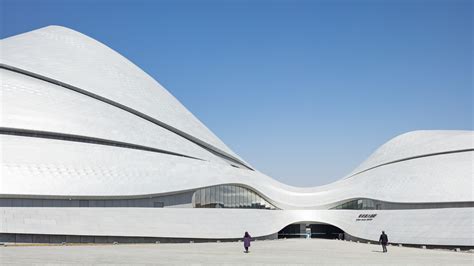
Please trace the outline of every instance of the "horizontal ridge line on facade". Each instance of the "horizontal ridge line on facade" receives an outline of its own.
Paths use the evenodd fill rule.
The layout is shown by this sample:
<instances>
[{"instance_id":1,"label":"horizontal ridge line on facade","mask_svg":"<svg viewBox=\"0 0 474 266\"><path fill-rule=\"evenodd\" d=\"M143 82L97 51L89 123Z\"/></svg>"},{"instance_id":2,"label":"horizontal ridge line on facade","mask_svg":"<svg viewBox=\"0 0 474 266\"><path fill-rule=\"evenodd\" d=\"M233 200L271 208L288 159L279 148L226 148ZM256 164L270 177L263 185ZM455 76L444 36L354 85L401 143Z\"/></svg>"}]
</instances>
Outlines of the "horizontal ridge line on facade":
<instances>
[{"instance_id":1,"label":"horizontal ridge line on facade","mask_svg":"<svg viewBox=\"0 0 474 266\"><path fill-rule=\"evenodd\" d=\"M451 150L450 151L438 152L420 155L408 157L388 162L377 165L363 170L353 174L343 179L347 179L355 176L362 173L384 166L397 163L400 162L412 160L421 158L434 156L441 155L457 153L470 152L474 152L474 148L469 149Z\"/></svg>"},{"instance_id":2,"label":"horizontal ridge line on facade","mask_svg":"<svg viewBox=\"0 0 474 266\"><path fill-rule=\"evenodd\" d=\"M163 128L197 145L211 153L217 156L225 159L242 166L249 170L255 171L243 162L216 147L172 126L165 123L143 113L127 106L104 97L72 85L26 70L2 63L0 63L0 68L44 81L82 94L116 107L139 117Z\"/></svg>"},{"instance_id":3,"label":"horizontal ridge line on facade","mask_svg":"<svg viewBox=\"0 0 474 266\"><path fill-rule=\"evenodd\" d=\"M68 141L91 144L103 145L107 146L124 148L147 151L152 152L159 153L187 158L192 159L204 161L203 159L182 154L170 151L135 144L105 139L86 136L72 134L44 131L25 129L2 127L0 127L0 135L9 135L25 137L40 138L52 139L57 140Z\"/></svg>"}]
</instances>

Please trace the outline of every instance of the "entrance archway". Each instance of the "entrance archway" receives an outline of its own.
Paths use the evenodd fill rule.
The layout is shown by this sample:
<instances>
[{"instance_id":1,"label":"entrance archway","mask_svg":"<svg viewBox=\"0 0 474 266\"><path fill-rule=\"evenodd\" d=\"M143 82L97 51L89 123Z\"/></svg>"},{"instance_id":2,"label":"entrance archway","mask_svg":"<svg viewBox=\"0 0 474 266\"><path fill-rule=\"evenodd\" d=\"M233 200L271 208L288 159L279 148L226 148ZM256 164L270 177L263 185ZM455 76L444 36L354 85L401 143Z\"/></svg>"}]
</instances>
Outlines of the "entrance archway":
<instances>
[{"instance_id":1,"label":"entrance archway","mask_svg":"<svg viewBox=\"0 0 474 266\"><path fill-rule=\"evenodd\" d=\"M312 222L301 222L288 225L278 232L278 238L312 238L335 239L344 239L344 231L334 225L322 223Z\"/></svg>"}]
</instances>

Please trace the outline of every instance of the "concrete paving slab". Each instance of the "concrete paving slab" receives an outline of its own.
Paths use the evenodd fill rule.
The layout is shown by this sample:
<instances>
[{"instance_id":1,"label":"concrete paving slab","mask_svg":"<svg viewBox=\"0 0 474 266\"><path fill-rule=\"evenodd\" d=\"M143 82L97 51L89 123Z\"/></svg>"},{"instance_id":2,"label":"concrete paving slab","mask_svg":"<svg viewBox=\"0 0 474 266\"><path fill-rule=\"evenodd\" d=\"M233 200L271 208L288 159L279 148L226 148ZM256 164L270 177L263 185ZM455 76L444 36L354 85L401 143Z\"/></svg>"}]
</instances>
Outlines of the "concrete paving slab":
<instances>
[{"instance_id":1,"label":"concrete paving slab","mask_svg":"<svg viewBox=\"0 0 474 266\"><path fill-rule=\"evenodd\" d=\"M59 246L14 246L0 247L0 265L65 265L69 264L84 265L111 264L132 265L143 265L147 264L158 265L314 265L474 265L474 254L469 252L458 252L446 250L432 250L393 246L388 247L388 253L381 253L381 246L334 240L308 239L289 239L287 240L273 240L252 242L250 253L244 253L241 242L220 243L168 244L87 245Z\"/></svg>"}]
</instances>

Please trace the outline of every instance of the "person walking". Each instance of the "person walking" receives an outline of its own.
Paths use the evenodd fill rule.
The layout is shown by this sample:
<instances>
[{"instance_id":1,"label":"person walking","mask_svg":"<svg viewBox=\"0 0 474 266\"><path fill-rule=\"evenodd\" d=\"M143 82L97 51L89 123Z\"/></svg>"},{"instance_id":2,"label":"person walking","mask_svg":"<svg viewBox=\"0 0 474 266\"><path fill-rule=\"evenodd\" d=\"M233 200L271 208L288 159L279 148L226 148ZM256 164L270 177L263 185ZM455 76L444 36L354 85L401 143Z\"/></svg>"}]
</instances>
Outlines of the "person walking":
<instances>
[{"instance_id":1,"label":"person walking","mask_svg":"<svg viewBox=\"0 0 474 266\"><path fill-rule=\"evenodd\" d=\"M388 243L388 237L383 230L382 233L380 236L379 241L381 244L383 248L383 251L384 253L387 252L387 248L386 247Z\"/></svg>"},{"instance_id":2,"label":"person walking","mask_svg":"<svg viewBox=\"0 0 474 266\"><path fill-rule=\"evenodd\" d=\"M244 244L245 252L246 253L250 252L248 250L250 246L250 242L252 241L250 234L247 232L245 232L243 240Z\"/></svg>"}]
</instances>

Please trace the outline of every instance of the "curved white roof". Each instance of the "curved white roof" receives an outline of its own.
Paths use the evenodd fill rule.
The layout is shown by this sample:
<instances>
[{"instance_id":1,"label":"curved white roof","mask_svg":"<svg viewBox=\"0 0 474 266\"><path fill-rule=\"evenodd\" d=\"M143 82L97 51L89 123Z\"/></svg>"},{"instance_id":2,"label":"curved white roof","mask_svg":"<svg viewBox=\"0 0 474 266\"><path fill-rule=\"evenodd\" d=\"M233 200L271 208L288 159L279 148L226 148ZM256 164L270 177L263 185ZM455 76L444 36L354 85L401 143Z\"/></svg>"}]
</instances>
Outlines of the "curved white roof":
<instances>
[{"instance_id":1,"label":"curved white roof","mask_svg":"<svg viewBox=\"0 0 474 266\"><path fill-rule=\"evenodd\" d=\"M111 196L159 194L221 184L243 184L255 189L281 208L321 208L339 201L363 197L395 202L472 201L473 151L474 132L470 131L415 131L396 137L382 146L349 177L324 186L309 188L298 188L283 184L258 172L231 167L228 162L194 142L159 126L126 109L131 108L184 132L228 155L238 157L159 84L130 62L102 44L74 31L62 27L52 26L2 40L2 82L2 104L1 127L55 133L93 138L177 153L186 156L182 157L163 153L105 145L98 145L70 140L0 135L2 147L0 194L41 195ZM126 107L110 104L107 100L111 100ZM76 86L79 90L62 87Z\"/></svg>"},{"instance_id":2,"label":"curved white roof","mask_svg":"<svg viewBox=\"0 0 474 266\"><path fill-rule=\"evenodd\" d=\"M421 130L417 131L413 131L397 136L384 144L380 147L367 159L352 172L349 176L359 173L378 166L412 158L465 150L474 149L474 135L472 131L442 130Z\"/></svg>"},{"instance_id":3,"label":"curved white roof","mask_svg":"<svg viewBox=\"0 0 474 266\"><path fill-rule=\"evenodd\" d=\"M197 145L163 128L130 113L87 96L45 81L3 69L0 69L2 95L0 96L2 105L1 126L9 128L60 133L110 140L149 147L168 151L222 164L228 163Z\"/></svg>"},{"instance_id":4,"label":"curved white roof","mask_svg":"<svg viewBox=\"0 0 474 266\"><path fill-rule=\"evenodd\" d=\"M183 132L189 137L214 150L232 158L243 161L232 151L161 85L138 67L119 54L101 43L78 32L64 27L56 26L49 26L43 28L1 40L1 64L19 69L76 87L87 92L104 98L142 113Z\"/></svg>"}]
</instances>

